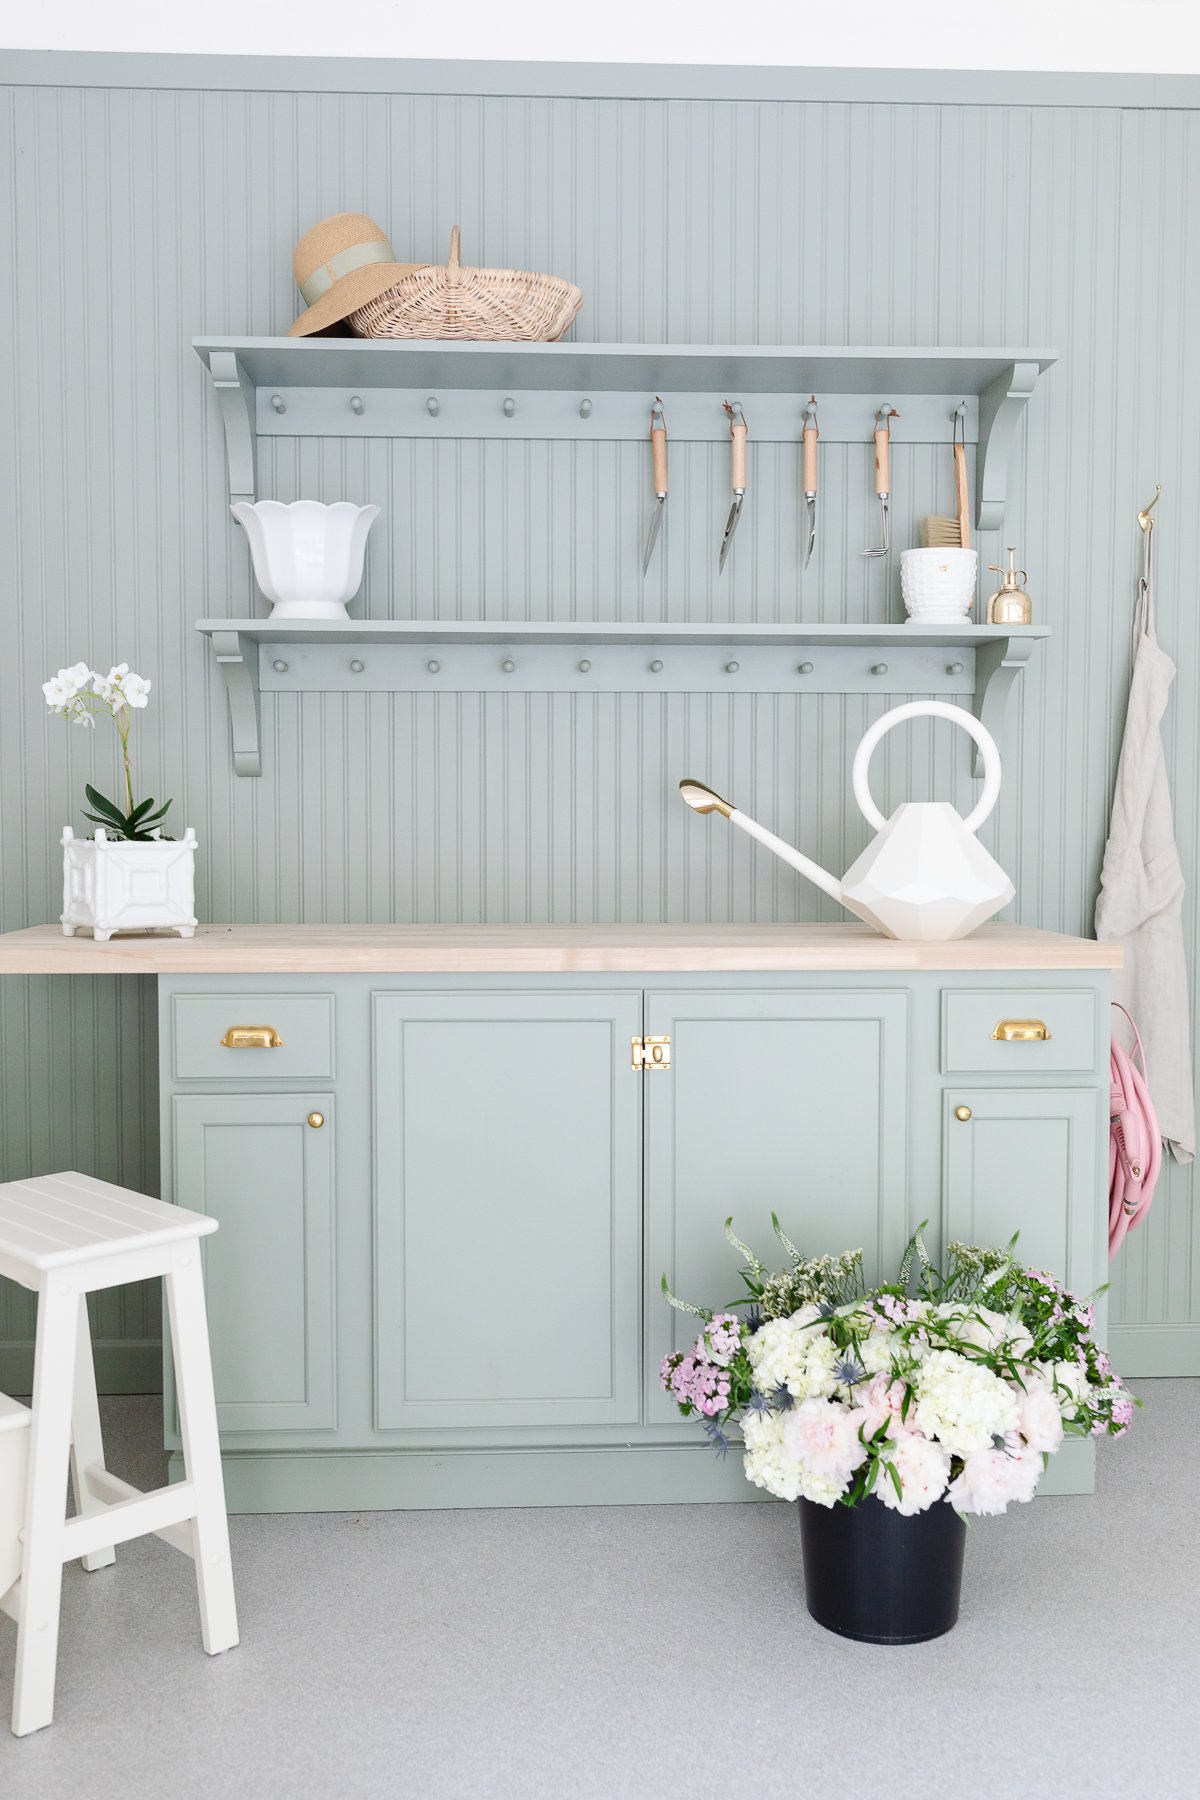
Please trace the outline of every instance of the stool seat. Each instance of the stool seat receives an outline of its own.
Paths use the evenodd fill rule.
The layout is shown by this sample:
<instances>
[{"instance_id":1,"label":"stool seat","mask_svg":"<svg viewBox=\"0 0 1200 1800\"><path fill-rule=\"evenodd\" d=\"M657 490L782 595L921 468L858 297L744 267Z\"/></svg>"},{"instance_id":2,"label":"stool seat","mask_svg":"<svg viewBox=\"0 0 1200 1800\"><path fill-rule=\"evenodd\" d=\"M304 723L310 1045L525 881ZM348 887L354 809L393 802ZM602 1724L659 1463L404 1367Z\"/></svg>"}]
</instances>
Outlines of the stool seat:
<instances>
[{"instance_id":1,"label":"stool seat","mask_svg":"<svg viewBox=\"0 0 1200 1800\"><path fill-rule=\"evenodd\" d=\"M218 1221L72 1170L53 1175L0 1184L0 1270L21 1281L15 1265L42 1272L87 1261L96 1257L146 1249L215 1232Z\"/></svg>"},{"instance_id":2,"label":"stool seat","mask_svg":"<svg viewBox=\"0 0 1200 1800\"><path fill-rule=\"evenodd\" d=\"M114 1546L152 1533L194 1561L204 1649L214 1655L237 1644L238 1633L198 1239L216 1230L217 1221L113 1184L70 1171L0 1185L0 1273L39 1295L31 1410L0 1394L0 1610L18 1623L17 1656L12 1725L18 1737L40 1729L52 1720L63 1563L76 1560L92 1572L114 1563ZM165 1284L185 1480L142 1494L106 1468L97 1399L87 1300L91 1292L157 1276ZM68 1469L75 1498L75 1517L65 1518L64 1496Z\"/></svg>"}]
</instances>

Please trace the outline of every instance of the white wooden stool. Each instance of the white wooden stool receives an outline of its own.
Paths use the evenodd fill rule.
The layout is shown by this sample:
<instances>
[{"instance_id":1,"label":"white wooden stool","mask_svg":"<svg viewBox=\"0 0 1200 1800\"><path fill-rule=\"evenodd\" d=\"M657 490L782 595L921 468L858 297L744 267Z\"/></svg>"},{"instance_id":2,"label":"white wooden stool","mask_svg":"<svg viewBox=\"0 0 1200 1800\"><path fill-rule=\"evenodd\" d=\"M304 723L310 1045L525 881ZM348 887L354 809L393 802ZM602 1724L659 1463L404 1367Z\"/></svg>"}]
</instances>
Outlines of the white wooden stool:
<instances>
[{"instance_id":1,"label":"white wooden stool","mask_svg":"<svg viewBox=\"0 0 1200 1800\"><path fill-rule=\"evenodd\" d=\"M195 1560L204 1650L214 1655L238 1643L238 1635L198 1238L218 1228L215 1220L74 1172L0 1185L0 1273L39 1294L32 1411L0 1395L0 1608L19 1623L12 1730L24 1736L52 1720L63 1563L78 1558L93 1571L115 1561L113 1545L153 1533ZM165 1277L185 1470L185 1480L144 1495L105 1469L86 1297L88 1292L159 1276ZM64 1517L68 1464L75 1500L75 1517Z\"/></svg>"}]
</instances>

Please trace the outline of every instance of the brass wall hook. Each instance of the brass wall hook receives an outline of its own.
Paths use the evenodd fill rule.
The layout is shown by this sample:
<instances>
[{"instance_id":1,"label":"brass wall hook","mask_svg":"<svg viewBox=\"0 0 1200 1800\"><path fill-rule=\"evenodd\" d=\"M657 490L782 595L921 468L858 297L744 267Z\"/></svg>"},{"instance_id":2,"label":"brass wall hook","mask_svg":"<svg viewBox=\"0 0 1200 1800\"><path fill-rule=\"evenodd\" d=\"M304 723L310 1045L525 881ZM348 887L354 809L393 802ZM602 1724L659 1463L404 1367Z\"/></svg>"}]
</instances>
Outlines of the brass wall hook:
<instances>
[{"instance_id":1,"label":"brass wall hook","mask_svg":"<svg viewBox=\"0 0 1200 1800\"><path fill-rule=\"evenodd\" d=\"M1161 495L1162 489L1161 483L1156 483L1154 496L1147 506L1140 510L1137 515L1138 525L1144 533L1152 530L1155 522L1151 514Z\"/></svg>"}]
</instances>

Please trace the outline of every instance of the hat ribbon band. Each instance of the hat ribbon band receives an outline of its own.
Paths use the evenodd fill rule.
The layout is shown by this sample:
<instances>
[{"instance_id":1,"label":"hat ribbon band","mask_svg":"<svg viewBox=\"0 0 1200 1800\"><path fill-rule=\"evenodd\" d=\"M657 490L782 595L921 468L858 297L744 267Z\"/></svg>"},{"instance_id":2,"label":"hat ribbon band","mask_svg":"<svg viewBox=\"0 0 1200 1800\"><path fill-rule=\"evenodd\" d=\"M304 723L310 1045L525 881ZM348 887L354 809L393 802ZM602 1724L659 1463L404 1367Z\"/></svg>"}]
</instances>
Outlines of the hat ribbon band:
<instances>
[{"instance_id":1,"label":"hat ribbon band","mask_svg":"<svg viewBox=\"0 0 1200 1800\"><path fill-rule=\"evenodd\" d=\"M360 268L374 264L395 262L392 246L385 239L353 245L336 253L322 264L305 280L299 284L299 291L307 306L311 306L333 286L335 282Z\"/></svg>"}]
</instances>

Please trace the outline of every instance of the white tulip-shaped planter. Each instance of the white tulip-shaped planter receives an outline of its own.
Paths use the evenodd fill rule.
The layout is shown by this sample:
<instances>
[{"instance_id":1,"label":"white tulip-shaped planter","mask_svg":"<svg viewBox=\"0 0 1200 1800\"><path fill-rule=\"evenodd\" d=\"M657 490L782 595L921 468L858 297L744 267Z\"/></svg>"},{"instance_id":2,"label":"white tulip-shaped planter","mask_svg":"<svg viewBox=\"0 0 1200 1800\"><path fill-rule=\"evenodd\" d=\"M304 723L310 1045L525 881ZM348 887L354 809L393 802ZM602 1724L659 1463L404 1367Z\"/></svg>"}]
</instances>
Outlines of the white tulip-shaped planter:
<instances>
[{"instance_id":1,"label":"white tulip-shaped planter","mask_svg":"<svg viewBox=\"0 0 1200 1800\"><path fill-rule=\"evenodd\" d=\"M249 538L256 581L272 604L271 619L345 620L348 616L346 602L356 594L362 580L367 534L380 509L374 505L358 506L348 502L332 503L259 501L234 503L231 509Z\"/></svg>"},{"instance_id":2,"label":"white tulip-shaped planter","mask_svg":"<svg viewBox=\"0 0 1200 1800\"><path fill-rule=\"evenodd\" d=\"M125 841L109 838L103 828L97 828L93 839L78 839L71 828L65 826L61 840L64 856L64 890L61 920L65 936L74 936L78 928L90 929L97 940L106 941L117 931L173 930L185 938L193 937L197 923L194 907L194 876L197 841L194 829L188 827L182 840Z\"/></svg>"},{"instance_id":3,"label":"white tulip-shaped planter","mask_svg":"<svg viewBox=\"0 0 1200 1800\"><path fill-rule=\"evenodd\" d=\"M718 811L886 937L941 943L968 935L1015 897L1011 881L974 835L994 807L1001 786L1001 762L994 738L973 715L946 702L922 701L900 705L882 716L864 735L855 754L851 785L861 811L877 834L841 881L696 780L679 783L685 802L701 814ZM869 793L868 764L883 734L902 721L924 716L948 719L964 728L982 749L985 782L978 803L965 819L949 803L902 803L886 821Z\"/></svg>"}]
</instances>

